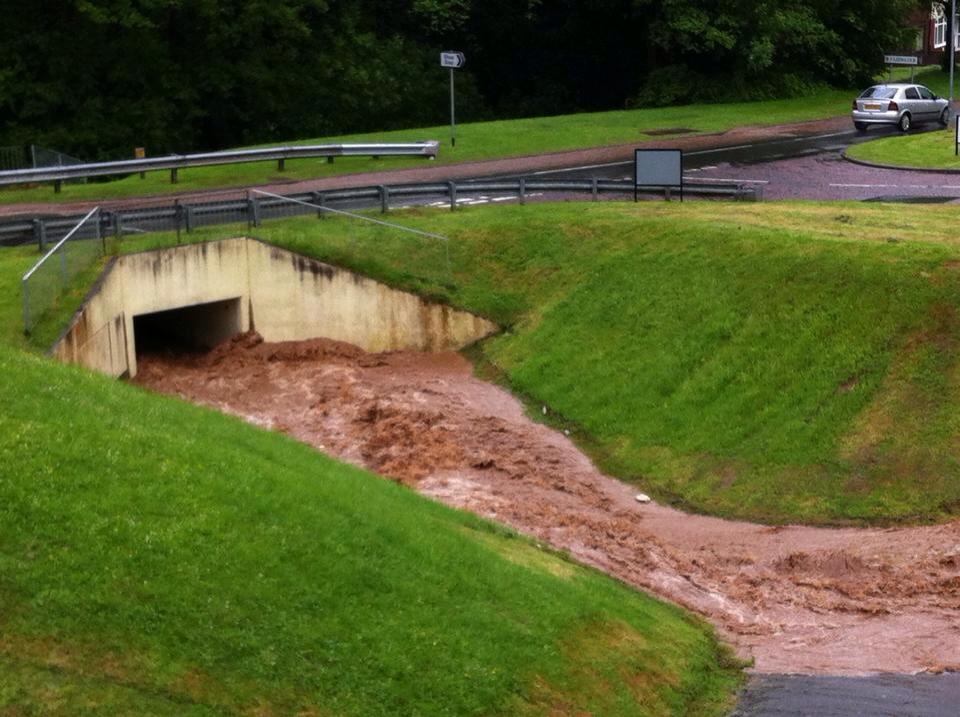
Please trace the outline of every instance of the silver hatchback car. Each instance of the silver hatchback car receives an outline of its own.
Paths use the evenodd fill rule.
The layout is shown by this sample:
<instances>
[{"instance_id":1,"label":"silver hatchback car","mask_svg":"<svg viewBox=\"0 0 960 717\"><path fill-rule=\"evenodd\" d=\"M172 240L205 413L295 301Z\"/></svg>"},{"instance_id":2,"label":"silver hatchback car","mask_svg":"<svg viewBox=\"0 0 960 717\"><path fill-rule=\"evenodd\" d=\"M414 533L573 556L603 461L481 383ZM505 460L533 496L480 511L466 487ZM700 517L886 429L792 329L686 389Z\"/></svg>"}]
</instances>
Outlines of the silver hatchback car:
<instances>
[{"instance_id":1,"label":"silver hatchback car","mask_svg":"<svg viewBox=\"0 0 960 717\"><path fill-rule=\"evenodd\" d=\"M859 95L852 103L852 117L855 128L864 133L871 124L894 124L903 132L908 131L912 125L938 120L944 127L949 123L950 113L947 100L936 95L925 86L909 83L892 83L872 86Z\"/></svg>"}]
</instances>

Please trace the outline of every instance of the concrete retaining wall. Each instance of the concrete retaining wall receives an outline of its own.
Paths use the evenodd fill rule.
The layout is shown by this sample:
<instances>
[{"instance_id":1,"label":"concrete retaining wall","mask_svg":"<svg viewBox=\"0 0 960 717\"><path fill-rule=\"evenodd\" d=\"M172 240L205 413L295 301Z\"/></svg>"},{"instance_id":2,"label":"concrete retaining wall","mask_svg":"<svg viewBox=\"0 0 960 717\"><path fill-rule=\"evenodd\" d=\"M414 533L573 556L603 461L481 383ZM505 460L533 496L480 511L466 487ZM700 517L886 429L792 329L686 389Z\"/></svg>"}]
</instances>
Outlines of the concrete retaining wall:
<instances>
[{"instance_id":1,"label":"concrete retaining wall","mask_svg":"<svg viewBox=\"0 0 960 717\"><path fill-rule=\"evenodd\" d=\"M121 256L112 260L52 352L60 360L81 364L113 376L136 375L136 339L133 320L135 316L238 298L240 330L255 329L269 342L325 337L352 343L372 352L405 349L432 351L458 349L493 333L498 327L483 318L388 287L369 278L250 239L238 238ZM211 324L211 333L223 332L224 327Z\"/></svg>"}]
</instances>

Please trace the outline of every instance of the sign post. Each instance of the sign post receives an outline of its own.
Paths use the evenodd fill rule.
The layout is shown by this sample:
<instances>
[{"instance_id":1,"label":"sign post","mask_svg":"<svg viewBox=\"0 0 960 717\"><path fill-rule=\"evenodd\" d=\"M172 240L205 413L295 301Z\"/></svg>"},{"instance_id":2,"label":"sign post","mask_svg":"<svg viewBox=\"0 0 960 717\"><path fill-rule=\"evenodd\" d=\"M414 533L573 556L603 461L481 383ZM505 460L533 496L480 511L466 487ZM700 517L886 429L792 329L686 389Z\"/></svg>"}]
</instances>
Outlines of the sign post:
<instances>
[{"instance_id":1,"label":"sign post","mask_svg":"<svg viewBox=\"0 0 960 717\"><path fill-rule=\"evenodd\" d=\"M911 66L911 82L913 82L915 69L919 62L918 58L916 56L908 55L900 55L886 54L884 57L884 62L890 69L891 74L892 72L892 65L902 65Z\"/></svg>"},{"instance_id":2,"label":"sign post","mask_svg":"<svg viewBox=\"0 0 960 717\"><path fill-rule=\"evenodd\" d=\"M441 67L449 68L450 100L451 147L455 147L456 140L455 135L455 93L454 70L461 68L465 62L465 57L462 52L452 51L440 53L440 61Z\"/></svg>"}]
</instances>

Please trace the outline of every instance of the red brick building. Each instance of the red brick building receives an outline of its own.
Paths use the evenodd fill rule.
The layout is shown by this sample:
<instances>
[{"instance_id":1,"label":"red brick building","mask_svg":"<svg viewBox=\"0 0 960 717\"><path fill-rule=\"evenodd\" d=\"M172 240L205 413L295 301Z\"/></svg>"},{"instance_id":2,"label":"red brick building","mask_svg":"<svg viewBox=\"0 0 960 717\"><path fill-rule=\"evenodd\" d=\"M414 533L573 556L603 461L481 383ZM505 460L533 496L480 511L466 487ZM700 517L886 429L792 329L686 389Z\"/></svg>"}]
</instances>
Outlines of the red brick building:
<instances>
[{"instance_id":1,"label":"red brick building","mask_svg":"<svg viewBox=\"0 0 960 717\"><path fill-rule=\"evenodd\" d=\"M918 10L911 14L910 24L918 29L914 46L909 49L909 54L917 55L921 65L934 64L939 64L944 54L947 50L948 39L947 34L947 19L950 8L950 0L946 2L931 2L929 11L925 10ZM958 22L953 24L956 31Z\"/></svg>"}]
</instances>

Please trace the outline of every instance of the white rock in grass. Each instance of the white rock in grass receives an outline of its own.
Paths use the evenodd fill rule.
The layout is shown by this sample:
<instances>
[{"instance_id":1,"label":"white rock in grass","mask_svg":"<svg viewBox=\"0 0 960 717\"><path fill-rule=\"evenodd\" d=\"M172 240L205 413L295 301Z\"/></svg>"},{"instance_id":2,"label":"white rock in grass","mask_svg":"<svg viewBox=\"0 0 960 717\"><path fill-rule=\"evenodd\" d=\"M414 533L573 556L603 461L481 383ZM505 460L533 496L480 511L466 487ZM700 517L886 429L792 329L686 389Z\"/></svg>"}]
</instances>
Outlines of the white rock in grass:
<instances>
[{"instance_id":1,"label":"white rock in grass","mask_svg":"<svg viewBox=\"0 0 960 717\"><path fill-rule=\"evenodd\" d=\"M542 407L542 413L543 415L547 415L547 408L544 404Z\"/></svg>"},{"instance_id":2,"label":"white rock in grass","mask_svg":"<svg viewBox=\"0 0 960 717\"><path fill-rule=\"evenodd\" d=\"M651 498L647 495L642 493L640 493L635 496L636 501L640 503L646 504L651 502Z\"/></svg>"}]
</instances>

